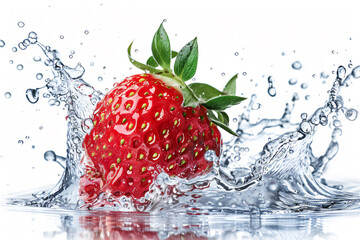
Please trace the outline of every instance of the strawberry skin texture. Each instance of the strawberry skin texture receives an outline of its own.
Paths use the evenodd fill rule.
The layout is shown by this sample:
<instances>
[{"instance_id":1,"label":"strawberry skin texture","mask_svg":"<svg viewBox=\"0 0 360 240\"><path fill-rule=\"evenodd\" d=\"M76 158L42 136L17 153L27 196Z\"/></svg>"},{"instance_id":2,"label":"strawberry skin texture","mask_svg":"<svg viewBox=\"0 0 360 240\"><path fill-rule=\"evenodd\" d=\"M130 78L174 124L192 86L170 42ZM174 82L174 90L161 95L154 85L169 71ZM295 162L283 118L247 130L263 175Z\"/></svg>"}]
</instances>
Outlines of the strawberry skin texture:
<instances>
[{"instance_id":1,"label":"strawberry skin texture","mask_svg":"<svg viewBox=\"0 0 360 240\"><path fill-rule=\"evenodd\" d=\"M160 172L164 172L172 176L189 179L205 174L212 169L213 163L206 160L204 156L207 150L214 150L219 157L221 145L221 136L219 130L207 117L207 109L200 105L195 108L189 107L182 107L183 99L182 93L172 86L168 85L156 75L146 74L139 74L127 78L120 83L115 84L114 88L99 102L92 117L94 126L90 133L84 137L83 146L85 152L84 163L85 171L80 180L80 197L87 203L94 201L101 192L111 193L115 197L125 196L139 199L144 196Z\"/></svg>"}]
</instances>

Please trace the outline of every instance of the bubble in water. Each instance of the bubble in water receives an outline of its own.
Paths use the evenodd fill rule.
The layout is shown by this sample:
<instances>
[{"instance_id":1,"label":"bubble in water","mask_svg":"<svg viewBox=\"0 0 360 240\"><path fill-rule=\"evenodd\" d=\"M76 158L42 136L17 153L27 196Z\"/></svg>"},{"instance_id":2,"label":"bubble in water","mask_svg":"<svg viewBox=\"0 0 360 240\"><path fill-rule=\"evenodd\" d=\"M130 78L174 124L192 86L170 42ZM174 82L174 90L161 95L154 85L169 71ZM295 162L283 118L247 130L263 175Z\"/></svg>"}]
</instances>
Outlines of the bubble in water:
<instances>
[{"instance_id":1,"label":"bubble in water","mask_svg":"<svg viewBox=\"0 0 360 240\"><path fill-rule=\"evenodd\" d=\"M298 81L298 80L294 78L290 78L292 79L289 79L288 83L291 85L295 85Z\"/></svg>"},{"instance_id":2,"label":"bubble in water","mask_svg":"<svg viewBox=\"0 0 360 240\"><path fill-rule=\"evenodd\" d=\"M43 74L41 73L37 73L36 75L36 79L41 80L43 78Z\"/></svg>"},{"instance_id":3,"label":"bubble in water","mask_svg":"<svg viewBox=\"0 0 360 240\"><path fill-rule=\"evenodd\" d=\"M308 84L306 83L302 83L301 86L302 89L307 89L308 88Z\"/></svg>"},{"instance_id":4,"label":"bubble in water","mask_svg":"<svg viewBox=\"0 0 360 240\"><path fill-rule=\"evenodd\" d=\"M73 50L70 51L71 54L75 54L75 51Z\"/></svg>"},{"instance_id":5,"label":"bubble in water","mask_svg":"<svg viewBox=\"0 0 360 240\"><path fill-rule=\"evenodd\" d=\"M222 71L221 76L225 76L225 73L223 72Z\"/></svg>"},{"instance_id":6,"label":"bubble in water","mask_svg":"<svg viewBox=\"0 0 360 240\"><path fill-rule=\"evenodd\" d=\"M23 140L18 140L18 144L22 145L24 142Z\"/></svg>"},{"instance_id":7,"label":"bubble in water","mask_svg":"<svg viewBox=\"0 0 360 240\"><path fill-rule=\"evenodd\" d=\"M294 61L296 62L292 63L292 68L296 70L300 70L302 68L302 64L298 61Z\"/></svg>"},{"instance_id":8,"label":"bubble in water","mask_svg":"<svg viewBox=\"0 0 360 240\"><path fill-rule=\"evenodd\" d=\"M39 56L34 56L33 59L36 63L37 62L41 61L41 57Z\"/></svg>"},{"instance_id":9,"label":"bubble in water","mask_svg":"<svg viewBox=\"0 0 360 240\"><path fill-rule=\"evenodd\" d=\"M348 109L345 113L345 117L349 120L352 121L356 120L356 119L358 115L358 111L352 108Z\"/></svg>"},{"instance_id":10,"label":"bubble in water","mask_svg":"<svg viewBox=\"0 0 360 240\"><path fill-rule=\"evenodd\" d=\"M240 54L237 52L235 52L234 55L237 56Z\"/></svg>"},{"instance_id":11,"label":"bubble in water","mask_svg":"<svg viewBox=\"0 0 360 240\"><path fill-rule=\"evenodd\" d=\"M284 52L282 52L281 55L284 56L287 54Z\"/></svg>"},{"instance_id":12,"label":"bubble in water","mask_svg":"<svg viewBox=\"0 0 360 240\"><path fill-rule=\"evenodd\" d=\"M19 21L17 25L19 26L17 27L23 28L25 25L25 23L21 21L20 22Z\"/></svg>"},{"instance_id":13,"label":"bubble in water","mask_svg":"<svg viewBox=\"0 0 360 240\"><path fill-rule=\"evenodd\" d=\"M51 151L46 151L44 154L44 159L47 161L56 161L56 153L55 155L54 151L53 151L49 150Z\"/></svg>"},{"instance_id":14,"label":"bubble in water","mask_svg":"<svg viewBox=\"0 0 360 240\"><path fill-rule=\"evenodd\" d=\"M5 98L10 99L12 95L11 94L10 92L5 92L4 96L5 94Z\"/></svg>"},{"instance_id":15,"label":"bubble in water","mask_svg":"<svg viewBox=\"0 0 360 240\"><path fill-rule=\"evenodd\" d=\"M73 57L73 55L69 55L69 58L72 59Z\"/></svg>"},{"instance_id":16,"label":"bubble in water","mask_svg":"<svg viewBox=\"0 0 360 240\"><path fill-rule=\"evenodd\" d=\"M43 96L45 98L50 98L50 94L46 93L44 93Z\"/></svg>"},{"instance_id":17,"label":"bubble in water","mask_svg":"<svg viewBox=\"0 0 360 240\"><path fill-rule=\"evenodd\" d=\"M12 50L13 52L17 52L17 48L15 47L13 47Z\"/></svg>"},{"instance_id":18,"label":"bubble in water","mask_svg":"<svg viewBox=\"0 0 360 240\"><path fill-rule=\"evenodd\" d=\"M311 96L310 95L306 95L305 98L305 100L310 100Z\"/></svg>"},{"instance_id":19,"label":"bubble in water","mask_svg":"<svg viewBox=\"0 0 360 240\"><path fill-rule=\"evenodd\" d=\"M60 35L60 39L64 39L64 36L62 35Z\"/></svg>"},{"instance_id":20,"label":"bubble in water","mask_svg":"<svg viewBox=\"0 0 360 240\"><path fill-rule=\"evenodd\" d=\"M9 63L12 64L13 64L13 60L9 60Z\"/></svg>"},{"instance_id":21,"label":"bubble in water","mask_svg":"<svg viewBox=\"0 0 360 240\"><path fill-rule=\"evenodd\" d=\"M40 125L39 130L42 130L43 128L43 126L41 126Z\"/></svg>"},{"instance_id":22,"label":"bubble in water","mask_svg":"<svg viewBox=\"0 0 360 240\"><path fill-rule=\"evenodd\" d=\"M243 72L242 75L245 76L247 75L247 72Z\"/></svg>"},{"instance_id":23,"label":"bubble in water","mask_svg":"<svg viewBox=\"0 0 360 240\"><path fill-rule=\"evenodd\" d=\"M2 40L0 40L0 47L4 47L5 46L5 42Z\"/></svg>"},{"instance_id":24,"label":"bubble in water","mask_svg":"<svg viewBox=\"0 0 360 240\"><path fill-rule=\"evenodd\" d=\"M90 31L86 30L84 32L86 35L90 33L88 32Z\"/></svg>"},{"instance_id":25,"label":"bubble in water","mask_svg":"<svg viewBox=\"0 0 360 240\"><path fill-rule=\"evenodd\" d=\"M90 66L94 66L94 62L92 62L91 61Z\"/></svg>"},{"instance_id":26,"label":"bubble in water","mask_svg":"<svg viewBox=\"0 0 360 240\"><path fill-rule=\"evenodd\" d=\"M35 103L39 100L39 93L38 89L27 89L26 94L26 96L29 102L34 104Z\"/></svg>"},{"instance_id":27,"label":"bubble in water","mask_svg":"<svg viewBox=\"0 0 360 240\"><path fill-rule=\"evenodd\" d=\"M17 68L19 71L23 70L23 66L24 65L20 64L18 66L17 64Z\"/></svg>"}]
</instances>

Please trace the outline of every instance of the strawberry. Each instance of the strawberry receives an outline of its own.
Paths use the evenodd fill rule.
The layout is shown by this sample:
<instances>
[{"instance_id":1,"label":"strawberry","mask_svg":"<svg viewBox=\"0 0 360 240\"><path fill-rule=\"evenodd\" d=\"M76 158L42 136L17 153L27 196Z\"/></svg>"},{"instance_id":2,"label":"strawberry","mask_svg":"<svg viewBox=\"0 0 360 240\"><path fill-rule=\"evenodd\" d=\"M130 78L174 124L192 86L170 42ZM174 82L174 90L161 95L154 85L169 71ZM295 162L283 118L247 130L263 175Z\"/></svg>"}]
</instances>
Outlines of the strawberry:
<instances>
[{"instance_id":1,"label":"strawberry","mask_svg":"<svg viewBox=\"0 0 360 240\"><path fill-rule=\"evenodd\" d=\"M195 73L197 64L198 50L196 38L183 47L179 53L170 50L170 45L167 34L161 24L154 37L152 47L153 56L148 59L147 64L143 64L136 61L131 57L131 43L128 49L129 58L132 64L149 73L140 74L129 77L114 86L97 105L92 117L94 127L85 137L83 143L85 154L83 162L84 166L84 174L80 180L80 197L90 206L94 206L100 193L110 193L112 197L116 198L125 196L137 202L145 196L159 173L163 172L180 178L191 179L211 171L213 163L205 159L205 151L212 150L219 156L221 148L221 135L216 125L221 127L230 133L236 135L232 130L227 127L229 117L223 110L244 100L242 97L234 96L236 75L228 82L222 92L206 84L199 83L185 84ZM176 57L173 73L170 67L171 57ZM163 69L158 69L159 64Z\"/></svg>"}]
</instances>

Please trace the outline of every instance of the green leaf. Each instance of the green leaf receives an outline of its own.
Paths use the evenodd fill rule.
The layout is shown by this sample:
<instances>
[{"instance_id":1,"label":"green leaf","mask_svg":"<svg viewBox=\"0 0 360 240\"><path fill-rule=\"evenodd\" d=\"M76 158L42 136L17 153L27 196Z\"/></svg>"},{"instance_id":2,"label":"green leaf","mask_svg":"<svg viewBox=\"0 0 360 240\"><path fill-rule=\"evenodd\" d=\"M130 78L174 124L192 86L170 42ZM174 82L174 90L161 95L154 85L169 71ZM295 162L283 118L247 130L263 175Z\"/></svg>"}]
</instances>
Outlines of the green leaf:
<instances>
[{"instance_id":1,"label":"green leaf","mask_svg":"<svg viewBox=\"0 0 360 240\"><path fill-rule=\"evenodd\" d=\"M235 75L229 80L224 88L223 92L230 95L235 95L236 93L236 79L238 78L238 74Z\"/></svg>"},{"instance_id":2,"label":"green leaf","mask_svg":"<svg viewBox=\"0 0 360 240\"><path fill-rule=\"evenodd\" d=\"M135 60L131 57L131 49L133 42L129 45L128 50L128 57L131 63L135 66L140 69L149 71L150 73L157 74L162 72L162 70L159 70L148 65L144 64L141 63Z\"/></svg>"},{"instance_id":3,"label":"green leaf","mask_svg":"<svg viewBox=\"0 0 360 240\"><path fill-rule=\"evenodd\" d=\"M159 65L155 60L153 56L152 56L150 57L149 57L146 63L148 65L154 67L158 67Z\"/></svg>"},{"instance_id":4,"label":"green leaf","mask_svg":"<svg viewBox=\"0 0 360 240\"><path fill-rule=\"evenodd\" d=\"M215 124L229 133L235 136L239 137L239 135L237 134L226 125L218 120L212 112L213 111L208 111L208 116L211 121Z\"/></svg>"},{"instance_id":5,"label":"green leaf","mask_svg":"<svg viewBox=\"0 0 360 240\"><path fill-rule=\"evenodd\" d=\"M185 107L189 106L195 108L198 106L200 101L199 101L190 88L186 85L184 87L182 86L180 87L184 98L182 106Z\"/></svg>"},{"instance_id":6,"label":"green leaf","mask_svg":"<svg viewBox=\"0 0 360 240\"><path fill-rule=\"evenodd\" d=\"M198 58L198 51L197 38L195 38L184 46L180 51L177 56L175 61L174 68L175 74L184 81L186 81L192 78L195 74L197 66Z\"/></svg>"},{"instance_id":7,"label":"green leaf","mask_svg":"<svg viewBox=\"0 0 360 240\"><path fill-rule=\"evenodd\" d=\"M178 52L174 51L172 51L171 54L171 58L175 58L178 54Z\"/></svg>"},{"instance_id":8,"label":"green leaf","mask_svg":"<svg viewBox=\"0 0 360 240\"><path fill-rule=\"evenodd\" d=\"M169 72L171 72L170 64L171 60L171 55L170 42L167 34L162 24L161 24L159 28L155 34L153 38L152 47L152 53L155 60L163 69Z\"/></svg>"},{"instance_id":9,"label":"green leaf","mask_svg":"<svg viewBox=\"0 0 360 240\"><path fill-rule=\"evenodd\" d=\"M203 102L205 102L210 99L217 96L223 95L223 93L218 90L210 85L202 83L192 83L188 85L196 96Z\"/></svg>"},{"instance_id":10,"label":"green leaf","mask_svg":"<svg viewBox=\"0 0 360 240\"><path fill-rule=\"evenodd\" d=\"M228 95L222 95L224 96L219 96L212 98L204 103L202 105L209 109L218 110L224 110L232 105L236 105L242 101L246 99L246 98L236 96Z\"/></svg>"},{"instance_id":11,"label":"green leaf","mask_svg":"<svg viewBox=\"0 0 360 240\"><path fill-rule=\"evenodd\" d=\"M146 63L148 65L154 67L158 67L159 65L155 60L153 56L152 56L150 57L149 57ZM176 51L172 51L171 58L175 58L176 57L178 53Z\"/></svg>"},{"instance_id":12,"label":"green leaf","mask_svg":"<svg viewBox=\"0 0 360 240\"><path fill-rule=\"evenodd\" d=\"M229 124L229 117L226 112L222 111L215 111L217 112L219 121L221 121L223 123L228 126Z\"/></svg>"}]
</instances>

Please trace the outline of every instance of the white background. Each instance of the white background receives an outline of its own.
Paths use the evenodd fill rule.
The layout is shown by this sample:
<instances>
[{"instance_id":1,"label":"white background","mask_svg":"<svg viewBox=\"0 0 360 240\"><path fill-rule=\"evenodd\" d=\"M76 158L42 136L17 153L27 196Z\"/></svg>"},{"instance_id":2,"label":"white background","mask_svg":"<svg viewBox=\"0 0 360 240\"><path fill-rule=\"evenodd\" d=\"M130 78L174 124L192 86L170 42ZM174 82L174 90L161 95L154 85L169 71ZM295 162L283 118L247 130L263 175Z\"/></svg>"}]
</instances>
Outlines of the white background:
<instances>
[{"instance_id":1,"label":"white background","mask_svg":"<svg viewBox=\"0 0 360 240\"><path fill-rule=\"evenodd\" d=\"M44 80L40 81L35 78L36 73L42 72L46 78L52 76L44 65L33 61L33 56L42 54L34 45L25 51L12 52L11 48L26 37L29 31L35 31L39 37L39 41L60 51L64 64L74 66L79 61L86 69L84 79L102 91L114 84L114 77L118 81L129 75L140 72L132 67L127 58L126 49L134 39L133 49L139 49L132 54L135 59L145 61L151 52L150 48L153 34L163 20L174 50L178 50L197 35L199 46L199 61L196 79L202 82L211 82L220 89L234 73L240 73L238 84L238 94L249 97L255 92L262 106L258 113L262 117L280 117L285 106L294 92L299 92L301 101L294 110L293 121L300 121L299 115L303 112L310 114L326 100L328 91L335 76L332 72L340 65L346 66L352 61L353 65L360 65L360 18L356 1L159 1L10 1L2 2L0 8L0 37L6 44L0 51L0 160L2 172L0 176L0 194L25 191L35 187L55 184L62 169L57 165L43 160L44 151L51 150L62 156L66 156L66 112L60 107L52 107L47 104L47 99L42 98L34 106L25 99L25 89L43 86ZM353 122L342 120L343 128L339 153L326 173L332 181L360 183L358 146L359 138L359 119ZM355 82L346 92L345 106L359 109L360 84ZM320 130L325 134L316 138L315 153L321 154L330 142L328 138L321 140L329 131L328 126ZM274 77L277 95L274 99L267 94L267 79L270 75ZM236 117L248 102L244 102L241 106L230 111L231 117ZM303 65L300 71L293 70L290 65L298 59ZM298 79L298 84L292 87L286 82L293 77ZM331 75L324 85L320 76L321 72ZM307 83L310 87L305 90L300 88L300 83ZM4 96L5 92L12 92L12 97L8 100ZM24 64L22 72L15 69L18 64ZM26 23L22 29L16 25L19 21ZM72 60L68 56L71 50L76 51ZM103 76L104 82L97 82L97 76ZM309 101L303 98L308 94L312 95ZM24 145L18 145L18 140L24 140Z\"/></svg>"}]
</instances>

